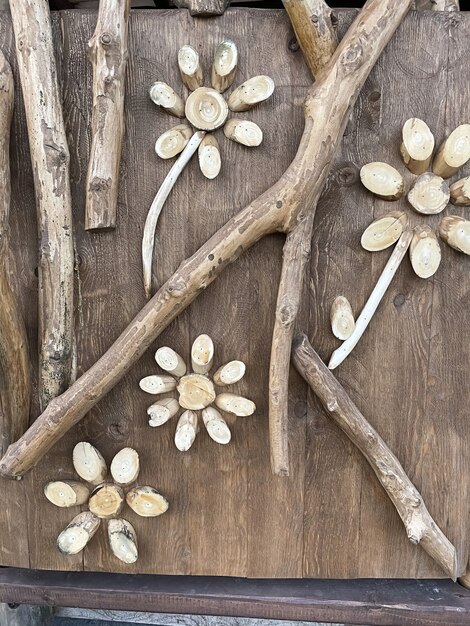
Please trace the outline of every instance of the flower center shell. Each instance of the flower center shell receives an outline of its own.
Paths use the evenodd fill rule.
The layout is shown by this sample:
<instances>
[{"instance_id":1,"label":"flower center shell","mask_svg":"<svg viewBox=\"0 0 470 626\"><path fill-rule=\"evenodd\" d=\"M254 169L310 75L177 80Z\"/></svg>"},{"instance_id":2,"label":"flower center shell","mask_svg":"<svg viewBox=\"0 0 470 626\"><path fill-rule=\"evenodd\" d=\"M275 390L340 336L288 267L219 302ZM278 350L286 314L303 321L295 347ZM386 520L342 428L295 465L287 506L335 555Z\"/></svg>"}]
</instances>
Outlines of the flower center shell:
<instances>
[{"instance_id":1,"label":"flower center shell","mask_svg":"<svg viewBox=\"0 0 470 626\"><path fill-rule=\"evenodd\" d=\"M212 88L200 87L190 94L186 102L185 111L186 118L197 129L208 131L215 130L224 124L228 115L228 106L226 102L219 92Z\"/></svg>"},{"instance_id":2,"label":"flower center shell","mask_svg":"<svg viewBox=\"0 0 470 626\"><path fill-rule=\"evenodd\" d=\"M181 378L177 387L179 395L179 403L181 407L191 410L200 410L205 408L211 404L215 399L216 395L212 381L202 375L196 374L190 374Z\"/></svg>"}]
</instances>

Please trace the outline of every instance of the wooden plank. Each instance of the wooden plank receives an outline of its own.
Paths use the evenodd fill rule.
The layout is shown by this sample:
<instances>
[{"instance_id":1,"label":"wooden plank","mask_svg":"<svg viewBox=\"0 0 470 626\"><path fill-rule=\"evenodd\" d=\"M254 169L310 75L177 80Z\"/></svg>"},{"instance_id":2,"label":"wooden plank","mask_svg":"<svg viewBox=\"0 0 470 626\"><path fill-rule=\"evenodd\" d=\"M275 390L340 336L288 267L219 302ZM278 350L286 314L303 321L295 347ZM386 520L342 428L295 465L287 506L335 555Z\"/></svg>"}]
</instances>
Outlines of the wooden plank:
<instances>
[{"instance_id":1,"label":"wooden plank","mask_svg":"<svg viewBox=\"0 0 470 626\"><path fill-rule=\"evenodd\" d=\"M53 609L50 607L43 607L23 605L17 606L4 604L0 604L0 623L3 626L50 626L53 619Z\"/></svg>"},{"instance_id":2,"label":"wooden plank","mask_svg":"<svg viewBox=\"0 0 470 626\"><path fill-rule=\"evenodd\" d=\"M371 219L394 209L406 210L412 224L426 221L412 212L405 199L392 204L376 199L362 189L357 179L358 169L368 161L385 160L405 174L407 189L415 178L405 170L399 155L401 126L409 116L425 118L434 130L442 121L442 104L445 100L448 29L442 15L412 13L390 44L371 74L356 107L355 130L344 138L342 155L317 215L317 223L321 228L314 239L314 248L319 251L312 263L313 297L311 306L314 343L327 360L337 343L327 334L329 305L337 294L346 295L352 302L354 311L359 313L391 251L371 254L360 248L360 236ZM422 493L430 510L446 532L448 516L434 507L434 491L427 488L422 474L439 475L445 460L433 447L433 461L421 468L419 464L431 422L425 409L429 343L431 339L428 312L432 300L433 280L423 281L415 277L406 259L363 339L337 372L338 377L361 409L398 457ZM308 472L315 487L306 498L306 519L314 535L306 534L306 574L313 575L373 577L380 576L435 576L444 575L423 552L409 543L396 512L358 452L334 426L327 423L315 400L313 410L311 465ZM345 152L352 165L350 174L352 185L343 188ZM339 513L345 500L348 508L346 516ZM443 498L448 509L452 506L446 494ZM433 218L429 223L436 227L439 218ZM335 533L327 531L333 522Z\"/></svg>"},{"instance_id":3,"label":"wooden plank","mask_svg":"<svg viewBox=\"0 0 470 626\"><path fill-rule=\"evenodd\" d=\"M428 493L437 519L445 524L450 538L456 545L462 569L466 567L469 556L470 521L468 511L470 492L468 481L462 479L462 473L468 473L468 445L470 430L468 419L468 409L470 397L467 366L470 361L470 344L462 338L469 332L470 284L468 278L469 258L457 252L442 242L442 263L435 278L429 322L430 328L429 362L426 383L426 409L427 429L421 436L426 443L421 449L420 464L422 468L423 489ZM459 124L468 122L468 100L470 96L470 70L466 64L462 64L460 52L470 36L470 23L466 14L452 14L440 16L448 31L448 57L446 61L447 74L445 107L441 107L438 141L442 140ZM450 205L444 214L460 215L468 219L468 210ZM454 182L470 174L470 165L466 164L450 181ZM431 472L427 469L431 466L436 469Z\"/></svg>"},{"instance_id":4,"label":"wooden plank","mask_svg":"<svg viewBox=\"0 0 470 626\"><path fill-rule=\"evenodd\" d=\"M421 492L430 512L444 532L448 531L447 518L434 505L434 492L426 487L427 468L420 460L432 419L426 410L426 377L429 364L430 314L434 284L440 276L425 280L416 277L406 257L365 338L358 347L358 355L368 375L367 384L354 391L361 394L362 408L399 459L412 480ZM426 120L439 139L443 119L443 103L446 97L446 74L448 31L443 14L436 18L430 12L412 13L407 20L406 31L400 29L390 44L386 64L383 58L377 65L381 94L381 124L376 129L375 144L371 149L370 160L386 160L403 173L408 190L417 178L403 166L399 151L402 124L412 115ZM444 576L424 551L411 545L406 536L401 521L370 470L363 480L361 492L361 526L359 576ZM376 199L374 218L396 208L407 212L410 225L427 224L436 227L440 216L422 216L413 211L406 199L391 203ZM370 254L373 258L372 274L374 278L380 274L391 251ZM432 474L439 474L444 459L439 455L434 457ZM378 367L385 354L389 366ZM400 99L390 96L400 91ZM378 390L387 390L385 398ZM403 90L408 81L412 87Z\"/></svg>"},{"instance_id":5,"label":"wooden plank","mask_svg":"<svg viewBox=\"0 0 470 626\"><path fill-rule=\"evenodd\" d=\"M12 68L15 86L15 97L10 149L12 190L10 213L10 239L12 250L10 257L12 283L25 324L32 357L32 377L33 391L36 387L37 373L37 308L31 307L30 303L32 298L37 298L37 278L35 271L37 264L37 254L35 246L17 245L21 241L36 241L37 237L35 223L18 200L21 193L34 217L35 198L29 154L28 140L14 45L14 40L10 20L5 16L0 16L0 46ZM1 502L7 503L0 518L0 560L2 564L29 568L30 562L27 518L28 500L25 493L29 483L26 479L20 482L1 480L0 485Z\"/></svg>"},{"instance_id":6,"label":"wooden plank","mask_svg":"<svg viewBox=\"0 0 470 626\"><path fill-rule=\"evenodd\" d=\"M125 624L132 623L163 626L286 626L282 620L264 620L249 618L197 615L182 615L162 613L137 612L91 609L60 608L55 613L56 621L60 618L99 620ZM290 626L327 626L326 623L312 622L297 622L290 622ZM328 626L346 626L343 624L330 624ZM62 626L59 622L56 626Z\"/></svg>"},{"instance_id":7,"label":"wooden plank","mask_svg":"<svg viewBox=\"0 0 470 626\"><path fill-rule=\"evenodd\" d=\"M446 580L358 580L354 581L310 580L253 580L201 577L180 577L110 574L84 572L66 573L0 568L0 601L120 610L133 610L182 614L211 615L309 621L321 621L378 626L467 626L470 614L470 592L456 584Z\"/></svg>"},{"instance_id":8,"label":"wooden plank","mask_svg":"<svg viewBox=\"0 0 470 626\"><path fill-rule=\"evenodd\" d=\"M372 219L374 199L370 197L363 197L358 181L358 165L368 157L372 139L370 130L379 123L379 112L375 98L378 91L377 78L374 69L361 92L342 142L342 149L317 208L312 246L310 278L310 333L315 348L326 361L337 344L330 330L329 313L332 302L337 295L346 295L350 301L354 311L358 311L368 295L371 257L361 254L358 248L357 234L363 223ZM304 576L358 577L360 522L360 490L365 463L353 445L325 415L319 402L310 395L308 405L304 524ZM349 371L341 380L350 393L353 384L363 386L366 375L353 356L345 364ZM340 34L344 33L352 20L353 15L339 13ZM350 281L351 267L356 277L353 290Z\"/></svg>"}]
</instances>

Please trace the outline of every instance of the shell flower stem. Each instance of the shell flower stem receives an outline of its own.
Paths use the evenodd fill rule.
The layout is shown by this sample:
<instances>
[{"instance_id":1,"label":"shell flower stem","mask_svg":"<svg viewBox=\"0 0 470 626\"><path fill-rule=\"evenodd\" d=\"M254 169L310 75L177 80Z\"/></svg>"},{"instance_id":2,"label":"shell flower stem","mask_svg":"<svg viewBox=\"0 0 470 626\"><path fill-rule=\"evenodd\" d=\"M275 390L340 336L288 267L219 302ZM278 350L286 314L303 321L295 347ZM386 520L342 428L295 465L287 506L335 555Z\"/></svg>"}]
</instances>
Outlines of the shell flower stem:
<instances>
[{"instance_id":1,"label":"shell flower stem","mask_svg":"<svg viewBox=\"0 0 470 626\"><path fill-rule=\"evenodd\" d=\"M145 224L142 245L143 277L145 293L148 299L151 295L151 285L153 253L155 240L155 231L159 217L168 196L180 175L191 158L197 150L205 135L205 131L197 131L193 135L184 149L170 170L159 189L153 201L147 216Z\"/></svg>"},{"instance_id":2,"label":"shell flower stem","mask_svg":"<svg viewBox=\"0 0 470 626\"><path fill-rule=\"evenodd\" d=\"M356 324L353 332L347 340L343 342L339 348L333 352L327 368L334 369L344 361L357 344L365 331L380 303L411 243L413 235L413 230L407 229L403 233L397 243L394 250L389 259L362 311L356 321Z\"/></svg>"}]
</instances>

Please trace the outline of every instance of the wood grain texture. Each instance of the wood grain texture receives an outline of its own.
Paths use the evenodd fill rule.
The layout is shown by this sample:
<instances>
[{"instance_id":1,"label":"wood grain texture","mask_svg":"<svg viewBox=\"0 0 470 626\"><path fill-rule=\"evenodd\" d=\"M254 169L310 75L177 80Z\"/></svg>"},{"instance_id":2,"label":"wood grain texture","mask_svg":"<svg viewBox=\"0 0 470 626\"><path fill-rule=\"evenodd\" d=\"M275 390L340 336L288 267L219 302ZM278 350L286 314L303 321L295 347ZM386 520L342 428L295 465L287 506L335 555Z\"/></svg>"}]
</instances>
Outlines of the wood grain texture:
<instances>
[{"instance_id":1,"label":"wood grain texture","mask_svg":"<svg viewBox=\"0 0 470 626\"><path fill-rule=\"evenodd\" d=\"M286 626L281 620L261 620L254 618L225 617L201 615L182 615L163 613L135 612L108 610L63 608L56 610L55 615L56 621L59 618L92 619L105 621L164 626ZM297 622L290 622L288 626L327 626L326 623L312 622ZM346 626L343 624L330 624L328 626ZM61 626L59 622L56 626Z\"/></svg>"},{"instance_id":2,"label":"wood grain texture","mask_svg":"<svg viewBox=\"0 0 470 626\"><path fill-rule=\"evenodd\" d=\"M260 243L221 276L159 339L115 389L19 483L0 480L0 492L10 504L0 515L0 564L49 569L284 577L442 576L423 552L407 545L400 521L364 460L313 400L306 407L306 387L292 370L290 385L290 453L293 464L289 479L274 478L270 472L267 413L267 380L276 283L280 271L282 236L273 236ZM196 22L184 11L133 12L130 23L125 140L123 144L117 230L111 233L85 233L83 225L85 179L90 144L91 72L84 49L96 23L96 13L63 12L52 19L71 158L71 184L78 260L76 278L78 373L82 373L104 352L142 305L140 244L146 212L170 165L157 158L152 147L156 138L175 123L149 100L146 89L157 80L164 80L184 94L176 63L177 48L186 42L196 47L203 62L206 84L215 43L222 34L232 37L240 47L240 67L233 87L257 72L271 75L277 87L272 99L244 115L262 127L266 141L251 151L220 136L222 170L217 180L205 181L194 158L168 199L157 232L154 280L158 286L229 217L274 181L294 155L302 130L302 104L310 78L301 53L288 49L293 33L284 12L229 9L221 19ZM417 279L406 261L360 344L338 372L338 378L361 410L382 419L374 424L421 492L438 523L466 558L469 533L466 517L468 459L464 451L468 436L466 370L468 347L460 342L467 331L466 258L444 245L442 267L430 282ZM408 17L363 88L316 216L310 276L305 288L311 292L300 322L306 329L310 309L310 338L325 359L337 345L330 332L329 308L335 296L345 294L357 314L390 253L368 253L360 248L360 236L369 222L391 208L359 188L358 167L374 158L388 160L408 177L398 152L402 123L413 114L426 120L439 142L464 116L466 64L457 57L470 27L470 17L423 12ZM47 480L74 477L70 452L77 441L90 440L109 461L125 445L137 448L142 462L141 483L155 485L170 501L169 511L157 519L141 519L127 508L123 515L136 527L141 557L135 566L122 565L109 552L104 528L99 530L82 556L67 559L54 550L55 537L74 515L55 508L40 495ZM258 404L255 415L232 421L233 441L227 449L213 443L202 429L192 450L184 455L173 448L175 421L153 430L147 426L146 408L152 399L137 388L141 377L159 371L152 355L157 347L167 344L187 358L192 338L206 330L216 343L216 366L235 357L247 361L247 376L236 388ZM31 305L37 296L34 195L20 89L16 94L12 149L11 238L27 242L16 255L19 297L32 351L37 344L37 313ZM8 20L1 18L0 43L17 75ZM355 12L339 13L341 35ZM242 42L262 41L255 55ZM430 348L428 396L423 395ZM341 613L326 613L322 614L341 622ZM302 611L287 615L286 619L302 619ZM381 368L386 344L389 364ZM169 54L161 55L157 40ZM413 80L413 89L402 89Z\"/></svg>"}]
</instances>

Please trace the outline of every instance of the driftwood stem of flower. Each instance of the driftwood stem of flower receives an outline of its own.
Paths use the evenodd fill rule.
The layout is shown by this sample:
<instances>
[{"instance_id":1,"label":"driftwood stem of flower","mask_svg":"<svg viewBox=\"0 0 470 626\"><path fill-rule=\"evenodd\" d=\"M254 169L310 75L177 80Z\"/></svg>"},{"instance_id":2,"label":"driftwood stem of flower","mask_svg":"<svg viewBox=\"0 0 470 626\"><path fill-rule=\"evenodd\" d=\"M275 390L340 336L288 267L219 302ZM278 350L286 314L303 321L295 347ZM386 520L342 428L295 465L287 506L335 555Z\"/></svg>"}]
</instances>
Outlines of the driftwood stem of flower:
<instances>
[{"instance_id":1,"label":"driftwood stem of flower","mask_svg":"<svg viewBox=\"0 0 470 626\"><path fill-rule=\"evenodd\" d=\"M414 544L420 544L427 553L439 564L449 577L455 581L458 574L455 548L439 528L429 513L421 495L409 479L399 461L379 435L368 422L310 345L305 335L299 335L294 338L293 353L293 360L295 367L321 401L327 413L359 449L372 468L404 523L409 540Z\"/></svg>"},{"instance_id":2,"label":"driftwood stem of flower","mask_svg":"<svg viewBox=\"0 0 470 626\"><path fill-rule=\"evenodd\" d=\"M287 236L283 250L283 261L277 299L271 351L269 383L269 422L271 467L274 475L289 476L288 425L288 399L291 347L295 324L300 306L306 266L310 255L314 217L316 206L312 205L307 219L295 227ZM333 25L331 10L323 0L284 0L283 4L289 16L313 77L317 77L331 58L337 46L336 30Z\"/></svg>"},{"instance_id":3,"label":"driftwood stem of flower","mask_svg":"<svg viewBox=\"0 0 470 626\"><path fill-rule=\"evenodd\" d=\"M278 231L289 232L299 223L305 220L318 199L341 140L351 109L361 88L376 60L409 9L411 0L391 4L378 0L368 0L337 49L328 69L309 91L305 106L305 128L296 157L281 178L270 188L231 219L191 256L185 261L136 316L105 354L60 397L55 399L20 440L10 447L0 463L0 474L11 477L19 477L27 471L123 377L161 333L225 268L265 235Z\"/></svg>"},{"instance_id":4,"label":"driftwood stem of flower","mask_svg":"<svg viewBox=\"0 0 470 626\"><path fill-rule=\"evenodd\" d=\"M41 409L45 409L50 400L64 391L69 384L72 367L74 249L72 233L72 213L69 174L69 153L66 139L52 38L50 14L47 0L24 0L9 3L15 36L18 65L24 101L36 195L39 243L39 392Z\"/></svg>"},{"instance_id":5,"label":"driftwood stem of flower","mask_svg":"<svg viewBox=\"0 0 470 626\"><path fill-rule=\"evenodd\" d=\"M14 86L11 68L0 50L0 300L1 304L0 309L0 390L2 410L2 417L0 421L0 450L4 453L9 445L20 437L28 428L31 390L28 347L25 329L15 296L11 290L8 272L9 244L9 218L11 187L10 182L10 163L9 156L10 130L13 111Z\"/></svg>"},{"instance_id":6,"label":"driftwood stem of flower","mask_svg":"<svg viewBox=\"0 0 470 626\"><path fill-rule=\"evenodd\" d=\"M143 278L145 294L149 298L151 294L152 270L152 263L155 240L155 232L158 220L166 200L175 183L189 161L198 148L205 135L205 131L196 131L193 135L168 173L157 193L153 201L146 219L142 243Z\"/></svg>"},{"instance_id":7,"label":"driftwood stem of flower","mask_svg":"<svg viewBox=\"0 0 470 626\"><path fill-rule=\"evenodd\" d=\"M124 110L125 76L127 57L128 21L130 9L130 0L100 0L97 25L93 36L89 42L89 54L93 69L93 102L92 125L92 142L86 186L86 205L85 226L86 230L110 229L115 227L121 148L124 131Z\"/></svg>"},{"instance_id":8,"label":"driftwood stem of flower","mask_svg":"<svg viewBox=\"0 0 470 626\"><path fill-rule=\"evenodd\" d=\"M353 331L347 340L338 348L332 354L328 367L333 370L340 365L348 356L357 344L364 333L399 267L411 243L413 235L413 231L409 230L405 230L396 244L395 248L377 282L357 320Z\"/></svg>"}]
</instances>

